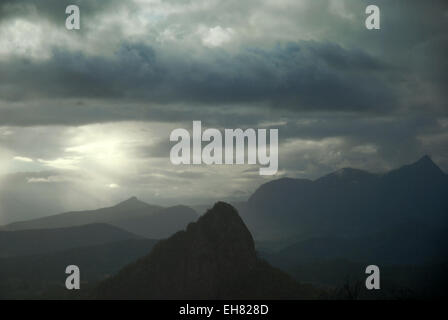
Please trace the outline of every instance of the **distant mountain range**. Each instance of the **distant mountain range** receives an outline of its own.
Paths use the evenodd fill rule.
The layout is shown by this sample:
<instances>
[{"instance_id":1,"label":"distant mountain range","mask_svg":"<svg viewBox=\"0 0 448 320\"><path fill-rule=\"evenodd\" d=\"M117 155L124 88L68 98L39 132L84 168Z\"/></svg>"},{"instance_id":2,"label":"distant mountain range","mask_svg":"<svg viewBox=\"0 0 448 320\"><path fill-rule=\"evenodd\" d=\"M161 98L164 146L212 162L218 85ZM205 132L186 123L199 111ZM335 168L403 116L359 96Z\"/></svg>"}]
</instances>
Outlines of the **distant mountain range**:
<instances>
[{"instance_id":1,"label":"distant mountain range","mask_svg":"<svg viewBox=\"0 0 448 320\"><path fill-rule=\"evenodd\" d=\"M448 177L427 155L416 162L383 174L372 174L358 169L344 168L314 181L299 179L281 179L262 185L250 198L247 203L240 204L242 215L249 228L257 237L262 256L275 266L292 274L298 279L311 281L321 284L342 284L345 278L364 279L363 267L370 264L378 264L386 272L385 276L387 289L380 294L381 298L426 297L441 296L447 278L442 271L448 263ZM365 298L373 295L365 292Z\"/></svg>"},{"instance_id":2,"label":"distant mountain range","mask_svg":"<svg viewBox=\"0 0 448 320\"><path fill-rule=\"evenodd\" d=\"M252 236L234 208L228 204L220 202L216 204L196 222L189 224L185 231L180 231L169 238L158 242L150 253L122 270L115 276L101 283L94 293L95 298L107 299L245 299L271 298L276 299L309 298L316 297L319 291L305 285L300 285L287 275L257 258Z\"/></svg>"},{"instance_id":3,"label":"distant mountain range","mask_svg":"<svg viewBox=\"0 0 448 320\"><path fill-rule=\"evenodd\" d=\"M448 218L448 177L427 155L416 162L384 174L373 174L360 170L348 168L342 169L313 181L304 179L283 178L265 184L259 187L246 203L238 205L242 216L257 240L270 240L307 239L315 237L342 236L357 236L380 232L399 225L405 225L409 222L422 223L429 226L447 226Z\"/></svg>"},{"instance_id":4,"label":"distant mountain range","mask_svg":"<svg viewBox=\"0 0 448 320\"><path fill-rule=\"evenodd\" d=\"M183 228L189 223L197 219L198 215L193 209L185 206L178 206L166 208L147 204L133 197L112 207L86 211L69 212L26 221L9 224L0 228L7 231L72 227L96 223L103 223L115 226L127 231L147 238L156 239L164 238Z\"/></svg>"}]
</instances>

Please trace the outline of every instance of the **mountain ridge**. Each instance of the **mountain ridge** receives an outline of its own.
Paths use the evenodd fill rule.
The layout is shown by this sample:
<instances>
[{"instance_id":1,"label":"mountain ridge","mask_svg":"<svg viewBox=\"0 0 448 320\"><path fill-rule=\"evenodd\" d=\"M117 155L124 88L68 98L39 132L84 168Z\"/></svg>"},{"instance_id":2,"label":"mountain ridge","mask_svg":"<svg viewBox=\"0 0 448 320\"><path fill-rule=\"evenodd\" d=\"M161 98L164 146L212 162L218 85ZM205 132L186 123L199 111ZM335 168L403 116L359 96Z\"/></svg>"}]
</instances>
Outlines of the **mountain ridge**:
<instances>
[{"instance_id":1,"label":"mountain ridge","mask_svg":"<svg viewBox=\"0 0 448 320\"><path fill-rule=\"evenodd\" d=\"M374 232L388 226L402 223L409 219L416 220L426 220L435 225L448 222L448 177L427 155L415 162L382 174L374 174L363 170L347 168L336 171L315 180L286 178L274 180L260 186L242 207L241 215L257 240L273 240L300 235L316 237L331 233L337 233L341 235L356 234L357 230L364 232Z\"/></svg>"},{"instance_id":2,"label":"mountain ridge","mask_svg":"<svg viewBox=\"0 0 448 320\"><path fill-rule=\"evenodd\" d=\"M0 227L0 231L10 231L59 228L78 226L97 223L105 223L144 237L151 238L164 238L183 228L190 222L197 218L197 213L192 209L186 206L182 206L164 207L151 205L139 200L135 196L110 207L106 207L93 210L67 212L35 219L13 223Z\"/></svg>"},{"instance_id":3,"label":"mountain ridge","mask_svg":"<svg viewBox=\"0 0 448 320\"><path fill-rule=\"evenodd\" d=\"M98 221L100 217L106 215L108 219L118 212L120 213L124 210L127 210L127 213L131 213L145 209L151 210L163 208L162 207L150 205L137 199L135 196L130 198L112 206L89 210L84 210L70 211L28 220L14 222L1 226L1 230L12 230L35 229L80 225L92 223L100 223L105 221ZM77 222L66 222L65 220L75 217L82 220L81 215L90 220L86 221Z\"/></svg>"}]
</instances>

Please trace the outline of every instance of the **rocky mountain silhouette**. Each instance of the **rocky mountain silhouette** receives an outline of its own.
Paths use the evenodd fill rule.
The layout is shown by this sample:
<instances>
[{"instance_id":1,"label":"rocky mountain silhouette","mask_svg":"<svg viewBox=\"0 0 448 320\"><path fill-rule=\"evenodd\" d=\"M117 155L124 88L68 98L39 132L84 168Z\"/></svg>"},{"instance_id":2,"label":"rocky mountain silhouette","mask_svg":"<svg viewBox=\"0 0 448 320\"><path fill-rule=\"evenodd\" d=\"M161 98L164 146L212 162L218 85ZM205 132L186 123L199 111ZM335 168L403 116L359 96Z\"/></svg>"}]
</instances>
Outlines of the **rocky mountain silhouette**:
<instances>
[{"instance_id":1,"label":"rocky mountain silhouette","mask_svg":"<svg viewBox=\"0 0 448 320\"><path fill-rule=\"evenodd\" d=\"M231 205L222 202L218 202L194 223L190 223L186 229L175 234L169 238L158 242L154 247L150 254L123 269L115 276L101 283L94 294L95 298L106 299L233 299L244 298L248 299L269 298L310 298L318 292L308 286L300 285L287 275L257 258L254 243L252 236L237 212Z\"/></svg>"},{"instance_id":2,"label":"rocky mountain silhouette","mask_svg":"<svg viewBox=\"0 0 448 320\"><path fill-rule=\"evenodd\" d=\"M27 221L13 223L0 228L0 230L26 230L37 229L60 228L78 226L96 223L105 223L144 237L155 239L165 238L177 231L184 228L188 223L197 219L197 213L192 209L185 206L163 207L150 205L133 197L114 206L95 210L69 212L45 217Z\"/></svg>"}]
</instances>

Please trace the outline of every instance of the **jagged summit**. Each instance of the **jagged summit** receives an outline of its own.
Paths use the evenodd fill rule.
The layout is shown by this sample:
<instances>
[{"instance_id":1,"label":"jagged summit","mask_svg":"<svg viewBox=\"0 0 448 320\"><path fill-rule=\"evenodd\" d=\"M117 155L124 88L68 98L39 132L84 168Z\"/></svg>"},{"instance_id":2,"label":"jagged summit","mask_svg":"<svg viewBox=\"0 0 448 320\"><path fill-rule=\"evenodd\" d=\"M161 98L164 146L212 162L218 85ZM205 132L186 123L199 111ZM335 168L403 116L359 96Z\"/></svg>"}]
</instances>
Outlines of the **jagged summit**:
<instances>
[{"instance_id":1,"label":"jagged summit","mask_svg":"<svg viewBox=\"0 0 448 320\"><path fill-rule=\"evenodd\" d=\"M438 167L428 155L425 155L417 161L413 163L403 166L395 170L390 171L386 176L403 179L408 178L417 178L423 181L430 181L430 179L444 179L446 176L444 172Z\"/></svg>"},{"instance_id":2,"label":"jagged summit","mask_svg":"<svg viewBox=\"0 0 448 320\"><path fill-rule=\"evenodd\" d=\"M297 297L301 295L303 289L288 276L257 259L254 242L250 233L236 210L229 204L222 202L218 202L194 223L190 223L185 231L180 231L169 238L158 243L148 255L125 268L114 277L101 283L96 292L96 298L105 299L202 299L275 298Z\"/></svg>"},{"instance_id":3,"label":"jagged summit","mask_svg":"<svg viewBox=\"0 0 448 320\"><path fill-rule=\"evenodd\" d=\"M209 216L214 216L234 218L239 218L239 216L235 208L231 205L225 202L219 201L220 202L216 202L212 208L208 210L207 211L202 217ZM198 222L202 220L200 218Z\"/></svg>"},{"instance_id":4,"label":"jagged summit","mask_svg":"<svg viewBox=\"0 0 448 320\"><path fill-rule=\"evenodd\" d=\"M429 155L427 154L426 154L420 158L417 162L417 163L420 162L426 162L433 163L433 162Z\"/></svg>"},{"instance_id":5,"label":"jagged summit","mask_svg":"<svg viewBox=\"0 0 448 320\"><path fill-rule=\"evenodd\" d=\"M221 257L230 260L234 260L236 265L241 263L250 266L255 262L256 257L254 241L248 229L234 207L227 203L222 202L218 202L195 222L188 225L186 232L189 235L200 238L219 249Z\"/></svg>"},{"instance_id":6,"label":"jagged summit","mask_svg":"<svg viewBox=\"0 0 448 320\"><path fill-rule=\"evenodd\" d=\"M252 236L243 221L234 207L227 203L223 202L217 202L212 209L209 209L205 214L200 217L196 223L191 223L187 228L187 232L199 229L203 230L208 236L210 241L223 241L230 242L228 241L236 242L239 249L243 248L254 251L254 242Z\"/></svg>"},{"instance_id":7,"label":"jagged summit","mask_svg":"<svg viewBox=\"0 0 448 320\"><path fill-rule=\"evenodd\" d=\"M438 171L442 172L440 168L436 165L429 155L425 155L415 162L408 165L406 165L398 169L409 168L418 168L431 169L435 169Z\"/></svg>"},{"instance_id":8,"label":"jagged summit","mask_svg":"<svg viewBox=\"0 0 448 320\"><path fill-rule=\"evenodd\" d=\"M411 164L411 166L418 167L435 169L441 172L443 171L433 162L429 155L425 155L413 164Z\"/></svg>"}]
</instances>

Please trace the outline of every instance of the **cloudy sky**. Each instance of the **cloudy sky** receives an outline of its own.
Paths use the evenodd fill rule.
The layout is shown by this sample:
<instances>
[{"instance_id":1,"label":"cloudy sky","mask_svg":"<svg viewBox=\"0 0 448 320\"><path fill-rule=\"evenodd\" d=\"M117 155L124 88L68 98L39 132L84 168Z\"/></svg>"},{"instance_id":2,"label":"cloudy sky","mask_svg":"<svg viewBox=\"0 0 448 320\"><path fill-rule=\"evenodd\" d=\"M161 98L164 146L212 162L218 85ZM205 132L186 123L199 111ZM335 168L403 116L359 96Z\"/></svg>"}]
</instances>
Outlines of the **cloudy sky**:
<instances>
[{"instance_id":1,"label":"cloudy sky","mask_svg":"<svg viewBox=\"0 0 448 320\"><path fill-rule=\"evenodd\" d=\"M313 178L347 166L381 172L416 160L427 153L443 169L448 172L448 61L448 2L441 0L374 0L106 0L0 0L0 224L64 211L109 205L134 195L155 204L199 204L218 199L244 200L263 182L283 176ZM169 133L176 128L191 128L193 120L200 120L206 128L279 128L279 173L273 177L259 177L258 166L174 166L169 162ZM81 11L81 31L68 31L65 27L65 7L70 4L78 4ZM368 31L365 27L365 7L374 3L381 8L381 30Z\"/></svg>"}]
</instances>

